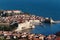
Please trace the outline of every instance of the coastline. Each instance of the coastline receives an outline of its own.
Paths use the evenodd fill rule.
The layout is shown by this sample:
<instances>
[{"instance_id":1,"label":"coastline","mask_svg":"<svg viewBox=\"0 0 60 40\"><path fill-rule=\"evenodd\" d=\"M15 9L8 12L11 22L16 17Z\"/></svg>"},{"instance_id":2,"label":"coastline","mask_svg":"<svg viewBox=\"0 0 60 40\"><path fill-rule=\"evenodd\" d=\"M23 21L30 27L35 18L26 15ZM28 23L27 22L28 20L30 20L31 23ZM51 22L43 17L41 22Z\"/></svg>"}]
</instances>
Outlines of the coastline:
<instances>
[{"instance_id":1,"label":"coastline","mask_svg":"<svg viewBox=\"0 0 60 40\"><path fill-rule=\"evenodd\" d=\"M22 30L22 28L26 28L27 30L28 28L36 28L34 27L35 25L39 24L44 21L44 18L39 16L36 16L36 15L30 15L26 13L19 10L2 10L0 11L1 14L0 14L0 24L4 26L10 26L11 25L13 28L14 26L17 27L17 29L20 28L19 30ZM14 25L17 24L17 26ZM23 26L23 25L25 25ZM28 26L26 27L26 26ZM2 20L3 20L3 21ZM27 22L27 23L26 23ZM25 23L25 24L24 24ZM28 25L27 24L28 24ZM20 25L20 26L19 26ZM34 25L34 26L33 25Z\"/></svg>"},{"instance_id":2,"label":"coastline","mask_svg":"<svg viewBox=\"0 0 60 40\"><path fill-rule=\"evenodd\" d=\"M9 27L7 28L6 26L1 26L2 28L0 28L2 30L4 29L4 30L6 29L6 30L12 31L12 30L15 31L18 28L18 24L25 23L27 21L28 22L30 21L31 23L34 24L34 26L39 24L44 23L45 20L45 17L42 17L43 16L29 15L29 14L26 14L26 13L24 14L24 12L20 14L20 13L16 14L13 13L15 15L9 15L9 16L0 16L0 23L9 23ZM33 28L33 31L34 33L42 33L42 34L46 34L46 35L52 34L52 31L50 30L50 27L52 28L55 28L55 26L54 27L53 26L52 27L51 26L49 26L48 27L44 25L42 26L40 25L40 26L38 26L38 28ZM49 32L49 34L46 34L46 31L48 31ZM57 30L57 31L53 32L53 35L54 33L60 30ZM39 29L39 31L35 32L35 30L38 30ZM11 10L10 11L7 10L9 14L9 12L11 12ZM32 28L32 27L29 27L29 28ZM3 28L6 27L5 29ZM54 29L53 31L56 30ZM3 12L4 14L5 12ZM57 29L58 27L56 27ZM41 30L42 32L40 32ZM34 21L35 21L35 24ZM23 26L26 27L26 26ZM46 31L43 30L46 30ZM16 10L15 11L16 11ZM47 21L48 22L48 21ZM48 24L49 24L49 23ZM25 25L25 24L24 25ZM27 24L26 24L27 25ZM27 26L28 27L28 26ZM44 26L45 26L45 27ZM44 28L43 28L44 27ZM39 28L40 28L40 29ZM32 32L32 31L31 31ZM44 32L43 31L44 31ZM49 31L50 31L50 32Z\"/></svg>"}]
</instances>

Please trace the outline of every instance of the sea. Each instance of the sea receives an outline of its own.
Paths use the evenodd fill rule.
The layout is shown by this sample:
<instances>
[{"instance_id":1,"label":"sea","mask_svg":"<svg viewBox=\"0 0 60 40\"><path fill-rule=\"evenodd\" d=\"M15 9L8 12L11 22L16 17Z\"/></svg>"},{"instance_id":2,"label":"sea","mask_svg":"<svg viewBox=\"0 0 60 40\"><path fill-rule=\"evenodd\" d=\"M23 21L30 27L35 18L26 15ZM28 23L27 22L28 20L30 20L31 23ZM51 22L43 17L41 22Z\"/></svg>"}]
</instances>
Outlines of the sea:
<instances>
[{"instance_id":1,"label":"sea","mask_svg":"<svg viewBox=\"0 0 60 40\"><path fill-rule=\"evenodd\" d=\"M0 9L3 10L20 10L24 12L26 12L33 15L45 17L50 17L54 19L52 20L60 20L60 0L0 0ZM55 34L55 33L60 31L60 23L56 24L46 24L40 25L36 25L36 27L30 31L31 33L40 34L40 33L45 35L54 34Z\"/></svg>"}]
</instances>

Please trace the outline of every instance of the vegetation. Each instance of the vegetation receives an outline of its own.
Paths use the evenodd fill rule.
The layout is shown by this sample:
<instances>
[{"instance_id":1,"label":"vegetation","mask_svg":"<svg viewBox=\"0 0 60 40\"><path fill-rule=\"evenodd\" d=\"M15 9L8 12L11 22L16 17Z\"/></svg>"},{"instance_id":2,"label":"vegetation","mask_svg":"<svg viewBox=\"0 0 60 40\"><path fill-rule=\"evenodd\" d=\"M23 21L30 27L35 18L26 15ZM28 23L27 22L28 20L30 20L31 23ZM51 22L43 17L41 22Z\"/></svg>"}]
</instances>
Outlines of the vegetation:
<instances>
[{"instance_id":1,"label":"vegetation","mask_svg":"<svg viewBox=\"0 0 60 40\"><path fill-rule=\"evenodd\" d=\"M0 26L0 31L11 31L15 29L17 27L13 25L9 26Z\"/></svg>"}]
</instances>

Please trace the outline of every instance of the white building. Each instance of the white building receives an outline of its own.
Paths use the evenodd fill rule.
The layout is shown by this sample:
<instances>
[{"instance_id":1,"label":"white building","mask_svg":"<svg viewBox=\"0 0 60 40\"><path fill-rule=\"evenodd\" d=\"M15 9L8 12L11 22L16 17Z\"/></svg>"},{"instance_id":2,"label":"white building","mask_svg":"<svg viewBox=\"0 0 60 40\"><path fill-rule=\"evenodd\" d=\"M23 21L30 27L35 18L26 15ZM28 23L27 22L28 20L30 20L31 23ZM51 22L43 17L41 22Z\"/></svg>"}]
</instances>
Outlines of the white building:
<instances>
[{"instance_id":1,"label":"white building","mask_svg":"<svg viewBox=\"0 0 60 40\"><path fill-rule=\"evenodd\" d=\"M13 13L12 12L11 10L9 10L5 12L9 13Z\"/></svg>"},{"instance_id":2,"label":"white building","mask_svg":"<svg viewBox=\"0 0 60 40\"><path fill-rule=\"evenodd\" d=\"M36 27L29 22L27 21L24 23L18 24L18 26L16 30L14 31L21 31L25 29L34 28Z\"/></svg>"},{"instance_id":3,"label":"white building","mask_svg":"<svg viewBox=\"0 0 60 40\"><path fill-rule=\"evenodd\" d=\"M22 13L22 11L18 10L13 10L13 13Z\"/></svg>"},{"instance_id":4,"label":"white building","mask_svg":"<svg viewBox=\"0 0 60 40\"><path fill-rule=\"evenodd\" d=\"M11 10L8 10L4 11L4 13L12 13L12 11Z\"/></svg>"}]
</instances>

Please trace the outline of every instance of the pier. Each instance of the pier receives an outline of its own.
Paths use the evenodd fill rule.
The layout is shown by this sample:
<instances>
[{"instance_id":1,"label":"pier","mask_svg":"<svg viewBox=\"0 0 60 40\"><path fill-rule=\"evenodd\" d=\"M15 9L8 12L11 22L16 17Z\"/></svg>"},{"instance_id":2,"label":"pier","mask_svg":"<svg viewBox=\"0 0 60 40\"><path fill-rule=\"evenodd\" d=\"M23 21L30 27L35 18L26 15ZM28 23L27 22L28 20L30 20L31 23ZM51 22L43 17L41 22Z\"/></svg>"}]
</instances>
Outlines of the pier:
<instances>
[{"instance_id":1,"label":"pier","mask_svg":"<svg viewBox=\"0 0 60 40\"><path fill-rule=\"evenodd\" d=\"M60 21L54 21L51 17L50 19L50 23L60 23Z\"/></svg>"},{"instance_id":2,"label":"pier","mask_svg":"<svg viewBox=\"0 0 60 40\"><path fill-rule=\"evenodd\" d=\"M58 20L56 21L51 18L45 18L45 21L43 22L52 24L59 23L60 23L60 20Z\"/></svg>"},{"instance_id":3,"label":"pier","mask_svg":"<svg viewBox=\"0 0 60 40\"><path fill-rule=\"evenodd\" d=\"M53 21L55 22L50 22L53 23L60 23L60 21Z\"/></svg>"}]
</instances>

